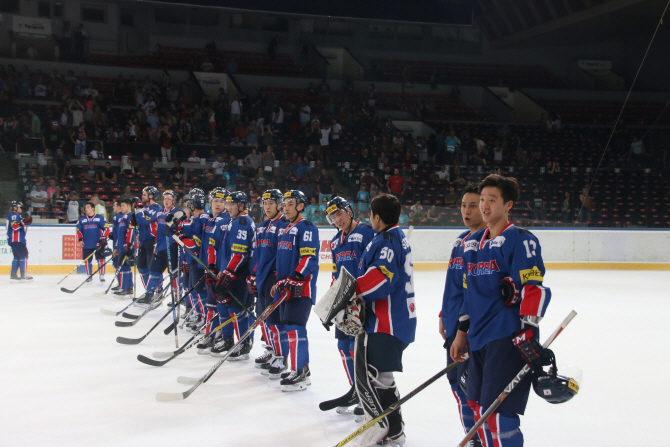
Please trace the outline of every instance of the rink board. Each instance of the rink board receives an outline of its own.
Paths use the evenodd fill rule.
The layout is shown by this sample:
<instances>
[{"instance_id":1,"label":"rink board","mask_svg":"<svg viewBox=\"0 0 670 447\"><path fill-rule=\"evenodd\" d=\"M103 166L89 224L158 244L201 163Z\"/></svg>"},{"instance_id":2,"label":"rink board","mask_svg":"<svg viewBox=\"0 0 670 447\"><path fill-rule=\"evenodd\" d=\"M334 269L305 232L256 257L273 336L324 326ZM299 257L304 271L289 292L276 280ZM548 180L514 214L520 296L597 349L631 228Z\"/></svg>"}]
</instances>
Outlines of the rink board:
<instances>
[{"instance_id":1,"label":"rink board","mask_svg":"<svg viewBox=\"0 0 670 447\"><path fill-rule=\"evenodd\" d=\"M670 270L670 230L564 229L533 229L541 244L543 258L548 268L563 269L620 269L643 270ZM67 273L81 261L81 253L76 246L76 231L74 225L37 226L29 226L27 235L30 272L35 274L46 273ZM445 270L454 240L464 230L460 229L426 228L415 228L411 237L412 257L416 270ZM330 242L336 232L333 228L319 227L321 270L330 270L331 259ZM8 273L12 260L12 254L6 238L6 227L0 230L0 273Z\"/></svg>"}]
</instances>

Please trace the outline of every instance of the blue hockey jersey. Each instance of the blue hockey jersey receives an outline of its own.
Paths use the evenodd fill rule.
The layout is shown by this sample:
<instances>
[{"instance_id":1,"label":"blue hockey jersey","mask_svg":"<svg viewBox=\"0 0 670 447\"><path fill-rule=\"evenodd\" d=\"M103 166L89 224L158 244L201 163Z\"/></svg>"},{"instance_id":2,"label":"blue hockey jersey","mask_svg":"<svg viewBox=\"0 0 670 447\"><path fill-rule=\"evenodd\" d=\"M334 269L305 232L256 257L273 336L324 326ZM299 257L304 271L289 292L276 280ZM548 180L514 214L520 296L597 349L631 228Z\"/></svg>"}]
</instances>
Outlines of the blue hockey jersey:
<instances>
[{"instance_id":1,"label":"blue hockey jersey","mask_svg":"<svg viewBox=\"0 0 670 447\"><path fill-rule=\"evenodd\" d=\"M189 247L198 257L201 249L204 227L205 223L210 219L210 215L204 212L199 215L193 217L184 223L182 229L182 233L185 237L182 240L187 247ZM183 255L184 262L189 263L197 263L188 253L184 252Z\"/></svg>"},{"instance_id":2,"label":"blue hockey jersey","mask_svg":"<svg viewBox=\"0 0 670 447\"><path fill-rule=\"evenodd\" d=\"M416 313L413 278L413 267L409 242L397 224L386 231L378 233L367 246L361 258L358 273L356 291L364 300L366 304L366 314L365 329L367 333L386 333L394 336L407 345L415 340L416 324Z\"/></svg>"},{"instance_id":3,"label":"blue hockey jersey","mask_svg":"<svg viewBox=\"0 0 670 447\"><path fill-rule=\"evenodd\" d=\"M231 272L243 272L248 275L256 232L255 224L249 215L240 215L228 223L217 262L219 271L227 270Z\"/></svg>"},{"instance_id":4,"label":"blue hockey jersey","mask_svg":"<svg viewBox=\"0 0 670 447\"><path fill-rule=\"evenodd\" d=\"M79 219L76 225L78 241L83 241L84 244L83 249L92 249L96 248L101 237L106 237L109 233L109 227L102 215L97 215L97 214L92 217L84 216Z\"/></svg>"},{"instance_id":5,"label":"blue hockey jersey","mask_svg":"<svg viewBox=\"0 0 670 447\"><path fill-rule=\"evenodd\" d=\"M270 274L276 270L276 260L278 237L280 230L284 229L289 223L284 215L281 212L274 220L266 219L256 230L256 237L252 261L252 271L255 275L258 289L261 290L262 286Z\"/></svg>"},{"instance_id":6,"label":"blue hockey jersey","mask_svg":"<svg viewBox=\"0 0 670 447\"><path fill-rule=\"evenodd\" d=\"M26 243L26 230L24 222L22 217L19 213L11 212L7 218L7 222L6 226L8 243Z\"/></svg>"},{"instance_id":7,"label":"blue hockey jersey","mask_svg":"<svg viewBox=\"0 0 670 447\"><path fill-rule=\"evenodd\" d=\"M112 225L112 235L113 247L116 247L116 245L118 234L118 223L120 219L123 215L123 213L116 213L113 218Z\"/></svg>"},{"instance_id":8,"label":"blue hockey jersey","mask_svg":"<svg viewBox=\"0 0 670 447\"><path fill-rule=\"evenodd\" d=\"M465 280L465 268L463 258L463 250L464 244L471 235L469 230L462 233L455 241L453 245L449 262L446 278L442 304L441 315L442 322L445 329L445 333L447 337L454 335L458 326L459 314L463 305L464 293L463 285Z\"/></svg>"},{"instance_id":9,"label":"blue hockey jersey","mask_svg":"<svg viewBox=\"0 0 670 447\"><path fill-rule=\"evenodd\" d=\"M178 211L174 206L169 210L165 210L161 212L157 213L155 221L156 227L156 237L155 252L167 250L167 245L166 236L169 236L170 246L174 245L176 242L171 236L166 233L166 224L165 219L168 214L173 214Z\"/></svg>"},{"instance_id":10,"label":"blue hockey jersey","mask_svg":"<svg viewBox=\"0 0 670 447\"><path fill-rule=\"evenodd\" d=\"M200 253L200 259L207 265L213 264L216 266L219 253L225 235L225 231L230 220L230 215L226 212L224 212L215 217L209 218L203 225L203 230L202 245Z\"/></svg>"},{"instance_id":11,"label":"blue hockey jersey","mask_svg":"<svg viewBox=\"0 0 670 447\"><path fill-rule=\"evenodd\" d=\"M287 278L296 272L302 274L309 285L303 288L302 297L311 297L313 305L316 301L316 285L319 269L319 237L318 228L309 221L301 218L279 231L276 260L276 276L278 281ZM275 291L275 301L280 297Z\"/></svg>"},{"instance_id":12,"label":"blue hockey jersey","mask_svg":"<svg viewBox=\"0 0 670 447\"><path fill-rule=\"evenodd\" d=\"M156 220L158 216L163 210L161 206L155 203L144 208L134 211L139 229L139 244L142 245L149 242L156 242L157 225Z\"/></svg>"},{"instance_id":13,"label":"blue hockey jersey","mask_svg":"<svg viewBox=\"0 0 670 447\"><path fill-rule=\"evenodd\" d=\"M121 254L124 250L124 245L128 244L129 246L134 241L135 229L130 228L130 213L126 214L121 214L121 216L118 220L117 229L117 235L114 247Z\"/></svg>"},{"instance_id":14,"label":"blue hockey jersey","mask_svg":"<svg viewBox=\"0 0 670 447\"><path fill-rule=\"evenodd\" d=\"M501 233L489 240L489 228L476 232L465 241L463 260L465 264L466 278L464 303L460 313L470 315L470 328L468 334L470 348L474 351L481 349L489 342L510 336L521 328L520 319L521 315L543 316L551 298L551 290L542 285L545 270L542 258L540 245L536 237L528 231L516 227L510 222ZM505 306L500 297L500 280L510 276L522 296L520 306Z\"/></svg>"},{"instance_id":15,"label":"blue hockey jersey","mask_svg":"<svg viewBox=\"0 0 670 447\"><path fill-rule=\"evenodd\" d=\"M339 277L339 272L343 266L355 277L357 274L361 256L363 252L373 238L375 233L373 229L368 225L359 222L352 232L346 236L341 229L334 237L331 242L331 251L333 263L333 282Z\"/></svg>"}]
</instances>

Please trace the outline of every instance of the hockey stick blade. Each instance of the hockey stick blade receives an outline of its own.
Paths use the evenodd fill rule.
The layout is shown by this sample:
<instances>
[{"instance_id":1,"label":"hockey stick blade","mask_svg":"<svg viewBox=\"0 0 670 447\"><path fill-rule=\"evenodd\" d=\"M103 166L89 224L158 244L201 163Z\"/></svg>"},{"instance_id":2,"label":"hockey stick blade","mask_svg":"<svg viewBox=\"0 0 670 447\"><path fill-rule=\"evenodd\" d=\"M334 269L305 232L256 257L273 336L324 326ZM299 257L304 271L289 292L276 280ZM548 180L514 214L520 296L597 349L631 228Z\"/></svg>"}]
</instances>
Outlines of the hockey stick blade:
<instances>
[{"instance_id":1,"label":"hockey stick blade","mask_svg":"<svg viewBox=\"0 0 670 447\"><path fill-rule=\"evenodd\" d=\"M160 392L156 394L156 400L164 402L171 401L183 400L187 398L190 394L188 389L188 391L181 393L166 393Z\"/></svg>"},{"instance_id":2,"label":"hockey stick blade","mask_svg":"<svg viewBox=\"0 0 670 447\"><path fill-rule=\"evenodd\" d=\"M135 339L131 339L123 337L120 336L116 338L116 341L121 344L131 345L135 345L140 343L146 338L146 334L145 336Z\"/></svg>"},{"instance_id":3,"label":"hockey stick blade","mask_svg":"<svg viewBox=\"0 0 670 447\"><path fill-rule=\"evenodd\" d=\"M159 367L164 365L174 358L175 357L177 357L173 354L168 358L164 360L156 360L145 356L141 354L137 356L137 360L141 362L150 366L154 366Z\"/></svg>"},{"instance_id":4,"label":"hockey stick blade","mask_svg":"<svg viewBox=\"0 0 670 447\"><path fill-rule=\"evenodd\" d=\"M174 320L167 328L163 331L165 335L167 335L174 330L174 327L176 323Z\"/></svg>"},{"instance_id":5,"label":"hockey stick blade","mask_svg":"<svg viewBox=\"0 0 670 447\"><path fill-rule=\"evenodd\" d=\"M102 308L101 307L100 312L106 315L113 316L117 316L121 313L117 312L116 312L106 309ZM120 312L122 312L121 310Z\"/></svg>"},{"instance_id":6,"label":"hockey stick blade","mask_svg":"<svg viewBox=\"0 0 670 447\"><path fill-rule=\"evenodd\" d=\"M140 315L136 315L127 313L128 312L123 312L122 315L122 317L133 320L139 319Z\"/></svg>"},{"instance_id":7,"label":"hockey stick blade","mask_svg":"<svg viewBox=\"0 0 670 447\"><path fill-rule=\"evenodd\" d=\"M318 405L321 411L329 411L338 407L348 406L355 405L358 401L357 395L355 391L355 387L352 387L346 394L338 398L327 401L322 402Z\"/></svg>"},{"instance_id":8,"label":"hockey stick blade","mask_svg":"<svg viewBox=\"0 0 670 447\"><path fill-rule=\"evenodd\" d=\"M74 290L71 290L64 287L62 287L59 289L63 292L71 294L74 293Z\"/></svg>"},{"instance_id":9,"label":"hockey stick blade","mask_svg":"<svg viewBox=\"0 0 670 447\"><path fill-rule=\"evenodd\" d=\"M115 326L120 327L128 327L133 326L140 320L135 320L131 321L117 321L115 322Z\"/></svg>"},{"instance_id":10,"label":"hockey stick blade","mask_svg":"<svg viewBox=\"0 0 670 447\"><path fill-rule=\"evenodd\" d=\"M189 385L193 385L197 383L202 379L198 378L195 378L183 376L179 376L177 379L177 382L182 384Z\"/></svg>"},{"instance_id":11,"label":"hockey stick blade","mask_svg":"<svg viewBox=\"0 0 670 447\"><path fill-rule=\"evenodd\" d=\"M174 355L177 351L167 352L163 352L157 351L159 352L153 352L152 355L153 357L158 358L168 358Z\"/></svg>"}]
</instances>

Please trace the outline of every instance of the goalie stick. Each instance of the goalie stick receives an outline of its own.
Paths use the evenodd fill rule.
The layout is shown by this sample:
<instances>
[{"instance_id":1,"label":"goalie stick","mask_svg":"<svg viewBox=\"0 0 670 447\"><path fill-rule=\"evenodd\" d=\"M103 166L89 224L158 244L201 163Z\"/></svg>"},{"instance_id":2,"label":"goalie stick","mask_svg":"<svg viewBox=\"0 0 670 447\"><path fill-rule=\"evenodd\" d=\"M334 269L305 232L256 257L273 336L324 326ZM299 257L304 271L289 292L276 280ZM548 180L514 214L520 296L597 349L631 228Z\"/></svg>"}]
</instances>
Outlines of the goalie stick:
<instances>
[{"instance_id":1,"label":"goalie stick","mask_svg":"<svg viewBox=\"0 0 670 447\"><path fill-rule=\"evenodd\" d=\"M502 392L496 399L465 436L458 444L459 447L465 447L477 431L487 420L491 416L504 400L513 390L528 372L530 372L530 366L525 365L505 388ZM549 347L555 339L565 328L577 314L573 309L561 323L559 327L554 331L542 345L545 349Z\"/></svg>"},{"instance_id":2,"label":"goalie stick","mask_svg":"<svg viewBox=\"0 0 670 447\"><path fill-rule=\"evenodd\" d=\"M208 380L237 348L241 345L264 319L279 306L284 299L280 299L267 307L250 326L248 330L241 336L236 344L203 376L199 379L195 379L186 377L178 377L177 382L182 383L189 384L194 382L193 386L184 392L178 393L157 393L156 398L159 401L164 401L181 400L185 399L193 393L200 385Z\"/></svg>"}]
</instances>

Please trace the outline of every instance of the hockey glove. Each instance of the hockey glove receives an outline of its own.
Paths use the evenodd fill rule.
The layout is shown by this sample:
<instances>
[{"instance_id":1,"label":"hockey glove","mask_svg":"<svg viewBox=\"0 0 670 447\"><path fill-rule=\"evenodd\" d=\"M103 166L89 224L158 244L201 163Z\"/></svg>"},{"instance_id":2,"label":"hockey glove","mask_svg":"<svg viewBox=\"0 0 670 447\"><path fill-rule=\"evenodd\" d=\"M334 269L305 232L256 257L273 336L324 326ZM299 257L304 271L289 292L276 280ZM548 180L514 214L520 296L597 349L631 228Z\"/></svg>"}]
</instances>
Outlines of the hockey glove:
<instances>
[{"instance_id":1,"label":"hockey glove","mask_svg":"<svg viewBox=\"0 0 670 447\"><path fill-rule=\"evenodd\" d=\"M365 304L360 297L356 296L352 300L348 302L346 308L341 311L336 315L335 320L336 325L341 331L350 336L356 336L365 332L363 327L365 319Z\"/></svg>"},{"instance_id":2,"label":"hockey glove","mask_svg":"<svg viewBox=\"0 0 670 447\"><path fill-rule=\"evenodd\" d=\"M215 285L217 293L223 293L237 277L235 274L225 269L219 276L218 280Z\"/></svg>"},{"instance_id":3,"label":"hockey glove","mask_svg":"<svg viewBox=\"0 0 670 447\"><path fill-rule=\"evenodd\" d=\"M210 275L206 278L206 282L212 291L213 294L218 280L217 276L218 274L218 270L214 264L209 264L208 267L209 271L212 273L213 277Z\"/></svg>"},{"instance_id":4,"label":"hockey glove","mask_svg":"<svg viewBox=\"0 0 670 447\"><path fill-rule=\"evenodd\" d=\"M130 256L132 253L133 252L132 247L131 245L124 245L124 251L126 255L126 256Z\"/></svg>"},{"instance_id":5,"label":"hockey glove","mask_svg":"<svg viewBox=\"0 0 670 447\"><path fill-rule=\"evenodd\" d=\"M96 249L101 249L99 248L103 247L107 245L107 238L103 236L103 237L100 238L98 243Z\"/></svg>"},{"instance_id":6,"label":"hockey glove","mask_svg":"<svg viewBox=\"0 0 670 447\"><path fill-rule=\"evenodd\" d=\"M300 298L303 293L303 289L306 285L306 282L302 276L298 277L298 274L295 274L284 280L279 291L280 296L283 300L287 301L294 298Z\"/></svg>"},{"instance_id":7,"label":"hockey glove","mask_svg":"<svg viewBox=\"0 0 670 447\"><path fill-rule=\"evenodd\" d=\"M499 285L500 296L502 301L504 305L509 307L514 306L520 303L521 299L520 291L516 286L514 282L512 277L506 277L501 279Z\"/></svg>"},{"instance_id":8,"label":"hockey glove","mask_svg":"<svg viewBox=\"0 0 670 447\"><path fill-rule=\"evenodd\" d=\"M144 204L141 200L141 199L136 197L135 200L134 204L135 210L140 210L144 208Z\"/></svg>"},{"instance_id":9,"label":"hockey glove","mask_svg":"<svg viewBox=\"0 0 670 447\"><path fill-rule=\"evenodd\" d=\"M31 224L33 220L32 217L28 217L24 219L23 220L23 224L25 225L29 225Z\"/></svg>"},{"instance_id":10,"label":"hockey glove","mask_svg":"<svg viewBox=\"0 0 670 447\"><path fill-rule=\"evenodd\" d=\"M136 216L133 212L130 216L130 225L133 227L137 227L137 221Z\"/></svg>"},{"instance_id":11,"label":"hockey glove","mask_svg":"<svg viewBox=\"0 0 670 447\"><path fill-rule=\"evenodd\" d=\"M189 274L190 267L188 263L182 262L181 265L181 270L182 274L187 275Z\"/></svg>"},{"instance_id":12,"label":"hockey glove","mask_svg":"<svg viewBox=\"0 0 670 447\"><path fill-rule=\"evenodd\" d=\"M110 232L108 236L108 240L113 240L114 238L114 233L110 231Z\"/></svg>"},{"instance_id":13,"label":"hockey glove","mask_svg":"<svg viewBox=\"0 0 670 447\"><path fill-rule=\"evenodd\" d=\"M537 339L537 328L533 327L526 327L515 333L512 337L513 344L519 349L522 357L531 370L535 373L542 372L543 366L551 365L554 354L552 350L543 348Z\"/></svg>"},{"instance_id":14,"label":"hockey glove","mask_svg":"<svg viewBox=\"0 0 670 447\"><path fill-rule=\"evenodd\" d=\"M256 280L256 276L255 275L251 275L247 277L247 289L249 293L255 297L259 296L258 295L258 292Z\"/></svg>"}]
</instances>

